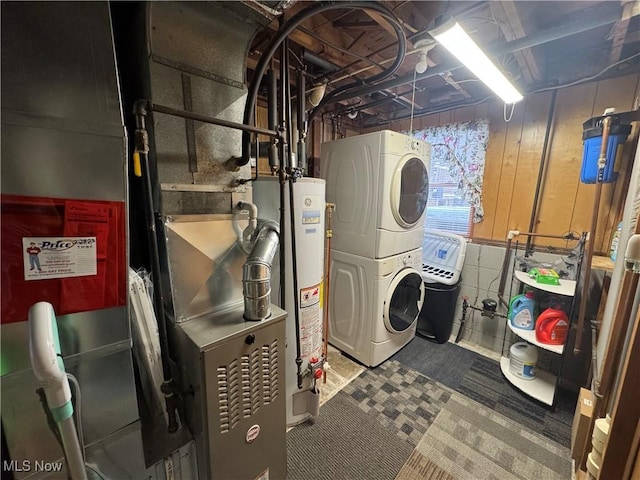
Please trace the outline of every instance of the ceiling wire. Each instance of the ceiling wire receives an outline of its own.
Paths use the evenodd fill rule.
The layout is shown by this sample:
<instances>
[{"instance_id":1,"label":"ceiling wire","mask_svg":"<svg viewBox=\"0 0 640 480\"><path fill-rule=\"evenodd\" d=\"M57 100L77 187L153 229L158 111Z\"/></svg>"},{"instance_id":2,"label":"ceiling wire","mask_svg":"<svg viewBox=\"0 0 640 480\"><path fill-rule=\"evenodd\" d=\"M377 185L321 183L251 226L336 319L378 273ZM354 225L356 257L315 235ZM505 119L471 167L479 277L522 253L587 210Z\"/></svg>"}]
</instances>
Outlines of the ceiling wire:
<instances>
[{"instance_id":1,"label":"ceiling wire","mask_svg":"<svg viewBox=\"0 0 640 480\"><path fill-rule=\"evenodd\" d=\"M414 67L413 89L412 92L411 109L410 126L409 130L409 134L412 135L413 133L413 124L415 100L416 82L416 77L417 71Z\"/></svg>"},{"instance_id":2,"label":"ceiling wire","mask_svg":"<svg viewBox=\"0 0 640 480\"><path fill-rule=\"evenodd\" d=\"M508 123L512 118L515 108L515 103L511 104L511 110L507 118L507 105L505 102L503 109L503 117L505 122Z\"/></svg>"},{"instance_id":3,"label":"ceiling wire","mask_svg":"<svg viewBox=\"0 0 640 480\"><path fill-rule=\"evenodd\" d=\"M606 67L602 70L596 74L573 81L565 84L538 89L527 93L530 94L559 89L568 87L580 84L597 78L611 69L621 64L640 56L640 51L624 59L618 61Z\"/></svg>"}]
</instances>

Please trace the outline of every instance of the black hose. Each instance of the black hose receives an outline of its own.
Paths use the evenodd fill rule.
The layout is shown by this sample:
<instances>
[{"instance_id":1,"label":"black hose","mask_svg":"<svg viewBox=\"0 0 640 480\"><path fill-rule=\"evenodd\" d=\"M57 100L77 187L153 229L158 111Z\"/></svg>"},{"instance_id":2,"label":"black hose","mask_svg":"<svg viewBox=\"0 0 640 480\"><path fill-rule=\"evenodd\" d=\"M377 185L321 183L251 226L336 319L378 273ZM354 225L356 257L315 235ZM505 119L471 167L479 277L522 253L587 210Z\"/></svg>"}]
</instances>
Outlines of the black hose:
<instances>
[{"instance_id":1,"label":"black hose","mask_svg":"<svg viewBox=\"0 0 640 480\"><path fill-rule=\"evenodd\" d=\"M165 404L168 417L168 431L172 433L178 429L176 413L177 405L175 394L170 362L164 302L160 272L160 260L157 239L150 172L148 157L148 135L145 124L145 119L147 112L147 101L137 101L134 106L134 112L136 119L135 144L135 150L139 156L141 165L143 197L145 218L147 225L147 241L150 254L150 266L152 279L154 286L154 305L156 316L161 354L161 359L163 374L163 382L161 389L165 397Z\"/></svg>"},{"instance_id":2,"label":"black hose","mask_svg":"<svg viewBox=\"0 0 640 480\"><path fill-rule=\"evenodd\" d=\"M319 3L300 12L283 24L277 34L266 48L256 67L247 95L244 113L244 123L248 125L252 121L260 83L270 60L283 40L305 20L324 11L336 9L355 8L375 11L388 20L398 35L398 54L396 59L388 69L367 79L367 83L374 83L390 76L397 70L404 59L406 44L406 39L402 27L394 14L382 4L363 1L353 2ZM236 164L241 167L249 162L250 154L250 135L247 131L242 134L242 156L236 160ZM361 84L360 83L348 85L339 89L341 93Z\"/></svg>"}]
</instances>

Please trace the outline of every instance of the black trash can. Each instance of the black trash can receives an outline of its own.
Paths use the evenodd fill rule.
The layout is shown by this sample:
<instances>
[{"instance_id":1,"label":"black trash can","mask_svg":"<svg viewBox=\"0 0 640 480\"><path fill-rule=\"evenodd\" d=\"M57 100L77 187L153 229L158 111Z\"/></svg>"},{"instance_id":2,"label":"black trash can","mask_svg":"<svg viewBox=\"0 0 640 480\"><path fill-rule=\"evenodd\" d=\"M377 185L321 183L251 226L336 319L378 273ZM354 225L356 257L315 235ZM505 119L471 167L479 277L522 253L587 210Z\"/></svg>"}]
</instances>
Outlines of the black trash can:
<instances>
[{"instance_id":1,"label":"black trash can","mask_svg":"<svg viewBox=\"0 0 640 480\"><path fill-rule=\"evenodd\" d=\"M461 275L457 282L452 285L448 285L437 282L424 282L425 292L425 296L422 308L418 318L416 334L421 337L441 344L447 342L450 337L453 325L457 301L459 294L462 278Z\"/></svg>"}]
</instances>

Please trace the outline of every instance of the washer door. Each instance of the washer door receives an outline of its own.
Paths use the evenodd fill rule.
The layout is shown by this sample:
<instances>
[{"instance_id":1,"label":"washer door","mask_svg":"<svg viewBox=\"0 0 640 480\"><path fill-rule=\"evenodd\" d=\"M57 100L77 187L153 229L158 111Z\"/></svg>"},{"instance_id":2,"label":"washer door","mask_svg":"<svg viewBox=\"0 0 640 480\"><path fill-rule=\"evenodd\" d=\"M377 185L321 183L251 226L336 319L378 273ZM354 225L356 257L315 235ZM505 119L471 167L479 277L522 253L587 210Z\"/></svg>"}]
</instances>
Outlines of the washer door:
<instances>
[{"instance_id":1,"label":"washer door","mask_svg":"<svg viewBox=\"0 0 640 480\"><path fill-rule=\"evenodd\" d=\"M391 200L392 212L395 219L401 226L410 228L417 224L425 210L428 198L429 181L427 168L422 160L412 155L407 155L401 159L394 173L391 186Z\"/></svg>"},{"instance_id":2,"label":"washer door","mask_svg":"<svg viewBox=\"0 0 640 480\"><path fill-rule=\"evenodd\" d=\"M388 331L394 333L400 333L406 330L412 326L418 317L424 300L424 286L421 274L416 270L412 268L405 268L396 274L389 286L385 299L383 313L384 324Z\"/></svg>"}]
</instances>

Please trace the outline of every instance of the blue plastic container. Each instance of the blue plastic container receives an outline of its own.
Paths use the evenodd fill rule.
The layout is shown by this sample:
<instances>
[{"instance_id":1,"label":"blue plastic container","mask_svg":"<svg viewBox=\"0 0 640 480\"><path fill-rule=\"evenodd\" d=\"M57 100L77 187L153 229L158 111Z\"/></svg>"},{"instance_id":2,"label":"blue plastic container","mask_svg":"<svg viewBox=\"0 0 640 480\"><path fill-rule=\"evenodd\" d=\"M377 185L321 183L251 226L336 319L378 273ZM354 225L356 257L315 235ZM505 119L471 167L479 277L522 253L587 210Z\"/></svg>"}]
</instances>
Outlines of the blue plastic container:
<instances>
[{"instance_id":1,"label":"blue plastic container","mask_svg":"<svg viewBox=\"0 0 640 480\"><path fill-rule=\"evenodd\" d=\"M583 159L580 177L581 182L586 183L596 183L598 174L598 162L602 141L602 127L595 127L583 131L583 140L584 144L583 153ZM618 175L614 168L618 146L625 142L631 130L631 125L621 124L623 125L613 125L611 128L607 146L606 161L602 182L607 183L615 181Z\"/></svg>"},{"instance_id":2,"label":"blue plastic container","mask_svg":"<svg viewBox=\"0 0 640 480\"><path fill-rule=\"evenodd\" d=\"M508 318L514 328L529 330L533 330L535 327L535 307L534 294L531 290L524 294L518 295L511 299L509 307Z\"/></svg>"}]
</instances>

